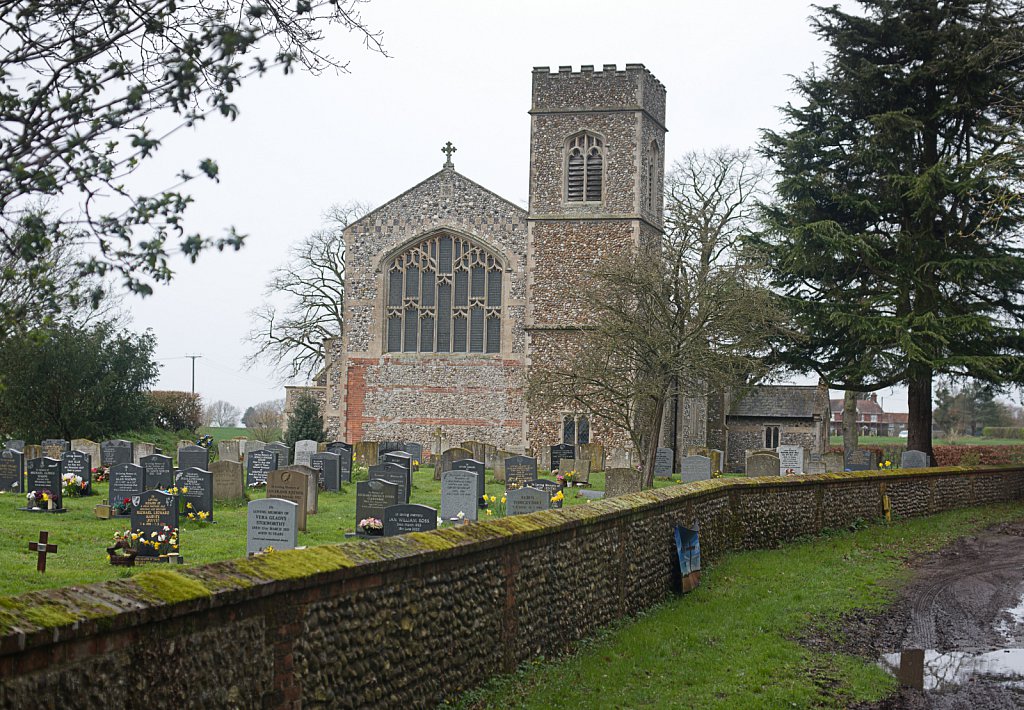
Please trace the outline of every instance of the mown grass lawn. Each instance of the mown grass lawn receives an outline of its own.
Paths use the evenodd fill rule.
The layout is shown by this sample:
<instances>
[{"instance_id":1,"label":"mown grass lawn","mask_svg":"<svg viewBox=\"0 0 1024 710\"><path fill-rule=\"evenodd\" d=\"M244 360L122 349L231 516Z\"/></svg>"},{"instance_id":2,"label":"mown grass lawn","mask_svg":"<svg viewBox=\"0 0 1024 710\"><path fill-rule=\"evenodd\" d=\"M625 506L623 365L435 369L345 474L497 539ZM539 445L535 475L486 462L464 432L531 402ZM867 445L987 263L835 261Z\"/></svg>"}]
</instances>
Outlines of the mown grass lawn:
<instances>
[{"instance_id":1,"label":"mown grass lawn","mask_svg":"<svg viewBox=\"0 0 1024 710\"><path fill-rule=\"evenodd\" d=\"M92 506L107 500L107 483L93 484L98 495L82 498L65 498L66 514L27 513L16 509L25 504L21 494L0 494L0 595L11 595L32 590L98 582L133 574L141 568L112 567L107 560L105 548L110 545L114 531L129 527L128 518L102 520L95 517ZM214 509L215 523L201 527L196 523L184 522L180 533L181 553L189 566L246 556L247 499L231 501L216 501ZM298 545L310 546L346 542L345 534L355 530L355 484L343 484L341 493L320 493L318 514L308 516L307 531L298 533ZM415 473L411 501L440 508L440 481L433 481L433 468L424 467ZM36 555L28 550L28 542L37 539L40 530L50 531L49 541L58 545L58 553L50 556L45 575L36 573ZM501 499L505 484L493 482L488 471L487 493ZM593 489L604 490L604 473L593 473L591 479ZM569 493L566 505L586 504L586 500ZM366 468L356 467L355 479L366 480ZM658 480L657 487L674 484L668 481ZM263 492L252 495L262 498Z\"/></svg>"},{"instance_id":2,"label":"mown grass lawn","mask_svg":"<svg viewBox=\"0 0 1024 710\"><path fill-rule=\"evenodd\" d=\"M895 689L894 680L870 661L839 654L814 654L793 640L813 622L826 625L852 609L880 609L910 574L905 562L909 555L939 549L957 538L997 522L1024 518L1024 505L1018 504L966 510L885 524L874 524L853 532L841 532L771 550L731 554L705 571L699 589L673 600L587 644L573 656L560 660L542 659L462 697L456 708L701 708L746 709L844 707L856 702L881 699Z\"/></svg>"},{"instance_id":3,"label":"mown grass lawn","mask_svg":"<svg viewBox=\"0 0 1024 710\"><path fill-rule=\"evenodd\" d=\"M982 446L1024 445L1024 439L1012 439L966 436L959 436L953 440L941 439L933 439L933 445ZM907 444L908 439L894 436L862 436L858 436L858 445L863 446L878 446L890 444ZM842 436L831 436L829 440L831 446L839 446L843 444Z\"/></svg>"}]
</instances>

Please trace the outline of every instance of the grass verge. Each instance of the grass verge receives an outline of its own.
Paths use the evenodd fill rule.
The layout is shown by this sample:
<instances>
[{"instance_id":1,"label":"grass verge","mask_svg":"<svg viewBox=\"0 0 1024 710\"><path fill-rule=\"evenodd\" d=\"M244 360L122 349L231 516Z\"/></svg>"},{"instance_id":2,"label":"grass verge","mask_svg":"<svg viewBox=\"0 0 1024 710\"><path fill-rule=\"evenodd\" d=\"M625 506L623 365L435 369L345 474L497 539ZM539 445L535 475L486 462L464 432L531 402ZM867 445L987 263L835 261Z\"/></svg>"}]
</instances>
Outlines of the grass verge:
<instances>
[{"instance_id":1,"label":"grass verge","mask_svg":"<svg viewBox=\"0 0 1024 710\"><path fill-rule=\"evenodd\" d=\"M690 594L672 600L582 645L576 654L554 662L542 658L461 697L453 708L729 708L844 708L855 702L878 700L896 689L893 679L870 661L840 654L815 654L791 640L811 624L832 624L853 609L878 610L891 600L911 573L908 557L937 550L960 537L998 522L1024 518L1024 505L1016 504L964 510L830 534L814 539L788 544L779 549L731 554L704 572L701 586Z\"/></svg>"}]
</instances>

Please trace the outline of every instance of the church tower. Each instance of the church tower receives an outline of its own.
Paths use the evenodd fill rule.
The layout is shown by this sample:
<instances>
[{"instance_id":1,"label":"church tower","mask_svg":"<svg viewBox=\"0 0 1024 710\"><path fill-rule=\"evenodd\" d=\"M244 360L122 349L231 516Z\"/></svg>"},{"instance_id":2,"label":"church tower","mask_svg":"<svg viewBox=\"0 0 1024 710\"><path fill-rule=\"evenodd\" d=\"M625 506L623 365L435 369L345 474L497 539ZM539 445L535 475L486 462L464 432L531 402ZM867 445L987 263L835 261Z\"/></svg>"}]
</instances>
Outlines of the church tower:
<instances>
[{"instance_id":1,"label":"church tower","mask_svg":"<svg viewBox=\"0 0 1024 710\"><path fill-rule=\"evenodd\" d=\"M586 325L591 316L579 285L601 260L659 241L663 228L664 144L666 88L642 64L627 64L624 70L605 64L600 72L585 64L578 73L563 65L556 73L543 66L533 70L531 119L530 180L527 249L527 295L528 368L541 368L561 356L579 326ZM629 446L625 433L605 430L596 421L592 429L588 413L571 411L567 404L565 411L527 411L524 429L530 446L539 452L557 443L583 444L598 440L608 446Z\"/></svg>"}]
</instances>

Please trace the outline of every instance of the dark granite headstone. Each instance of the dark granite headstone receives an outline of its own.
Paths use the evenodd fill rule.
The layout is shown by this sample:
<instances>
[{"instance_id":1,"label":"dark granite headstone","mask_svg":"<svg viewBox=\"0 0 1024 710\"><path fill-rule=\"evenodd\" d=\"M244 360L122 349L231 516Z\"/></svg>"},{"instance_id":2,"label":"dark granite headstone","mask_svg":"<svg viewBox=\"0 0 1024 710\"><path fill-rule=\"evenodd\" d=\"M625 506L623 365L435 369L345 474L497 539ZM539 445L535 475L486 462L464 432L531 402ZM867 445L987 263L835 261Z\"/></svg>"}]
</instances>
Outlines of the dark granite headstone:
<instances>
[{"instance_id":1,"label":"dark granite headstone","mask_svg":"<svg viewBox=\"0 0 1024 710\"><path fill-rule=\"evenodd\" d=\"M169 537L171 532L179 527L178 502L176 496L162 491L152 490L140 492L131 497L132 508L131 513L131 527L134 532L140 532L143 539L149 541L156 540L158 543L161 535ZM160 555L160 550L150 545L139 545L138 556L153 557ZM151 536L155 531L157 538ZM180 550L170 550L175 553Z\"/></svg>"},{"instance_id":2,"label":"dark granite headstone","mask_svg":"<svg viewBox=\"0 0 1024 710\"><path fill-rule=\"evenodd\" d=\"M131 463L120 463L110 467L108 495L108 503L112 506L141 493L144 489L144 472L142 467Z\"/></svg>"},{"instance_id":3,"label":"dark granite headstone","mask_svg":"<svg viewBox=\"0 0 1024 710\"><path fill-rule=\"evenodd\" d=\"M845 461L845 469L852 471L860 471L873 470L878 466L875 460L875 454L870 450L858 448L850 452Z\"/></svg>"},{"instance_id":4,"label":"dark granite headstone","mask_svg":"<svg viewBox=\"0 0 1024 710\"><path fill-rule=\"evenodd\" d=\"M133 451L132 442L125 440L108 440L100 444L101 458L101 466L108 467L122 463L132 463L133 459Z\"/></svg>"},{"instance_id":5,"label":"dark granite headstone","mask_svg":"<svg viewBox=\"0 0 1024 710\"><path fill-rule=\"evenodd\" d=\"M484 462L471 459L463 459L452 463L452 470L462 470L474 472L478 474L478 490L477 495L480 500L485 494L485 469Z\"/></svg>"},{"instance_id":6,"label":"dark granite headstone","mask_svg":"<svg viewBox=\"0 0 1024 710\"><path fill-rule=\"evenodd\" d=\"M69 451L62 454L61 458L62 466L62 473L65 475L69 474L80 477L85 484L84 495L92 495L92 459L89 454L79 451Z\"/></svg>"},{"instance_id":7,"label":"dark granite headstone","mask_svg":"<svg viewBox=\"0 0 1024 710\"><path fill-rule=\"evenodd\" d=\"M395 484L398 488L399 493L398 502L404 504L409 503L411 490L410 479L410 474L407 469L395 463L386 462L374 466L370 466L368 470L368 475L370 480L385 480Z\"/></svg>"},{"instance_id":8,"label":"dark granite headstone","mask_svg":"<svg viewBox=\"0 0 1024 710\"><path fill-rule=\"evenodd\" d=\"M505 484L508 489L525 486L527 482L537 479L537 462L536 458L525 456L514 456L505 459Z\"/></svg>"},{"instance_id":9,"label":"dark granite headstone","mask_svg":"<svg viewBox=\"0 0 1024 710\"><path fill-rule=\"evenodd\" d=\"M198 514L204 510L207 514L206 521L213 522L214 502L214 488L212 472L193 467L177 472L175 479L175 483L186 506L185 512L186 516L190 513Z\"/></svg>"},{"instance_id":10,"label":"dark granite headstone","mask_svg":"<svg viewBox=\"0 0 1024 710\"><path fill-rule=\"evenodd\" d=\"M0 491L22 493L22 489L24 466L24 461L22 451L10 448L0 451Z\"/></svg>"},{"instance_id":11,"label":"dark granite headstone","mask_svg":"<svg viewBox=\"0 0 1024 710\"><path fill-rule=\"evenodd\" d=\"M562 459L575 459L575 447L571 444L563 444L565 443L550 447L551 471L559 469Z\"/></svg>"},{"instance_id":12,"label":"dark granite headstone","mask_svg":"<svg viewBox=\"0 0 1024 710\"><path fill-rule=\"evenodd\" d=\"M674 453L673 449L664 447L657 447L654 466L654 476L660 478L669 478L673 475L674 461Z\"/></svg>"},{"instance_id":13,"label":"dark granite headstone","mask_svg":"<svg viewBox=\"0 0 1024 710\"><path fill-rule=\"evenodd\" d=\"M246 457L246 487L254 487L266 484L267 476L269 472L278 468L277 457L276 452L265 449L247 452Z\"/></svg>"},{"instance_id":14,"label":"dark granite headstone","mask_svg":"<svg viewBox=\"0 0 1024 710\"><path fill-rule=\"evenodd\" d=\"M362 519L373 518L383 521L384 510L388 507L400 504L398 486L385 480L377 479L356 483L356 526Z\"/></svg>"},{"instance_id":15,"label":"dark granite headstone","mask_svg":"<svg viewBox=\"0 0 1024 710\"><path fill-rule=\"evenodd\" d=\"M177 452L178 460L178 469L183 470L190 468L196 468L209 471L210 455L209 449L196 445L191 445L178 448Z\"/></svg>"},{"instance_id":16,"label":"dark granite headstone","mask_svg":"<svg viewBox=\"0 0 1024 710\"><path fill-rule=\"evenodd\" d=\"M562 508L562 501L551 501L552 497L556 496L556 494L562 491L561 485L554 481L546 479L536 479L527 483L527 486L545 491L549 497L549 507L558 508Z\"/></svg>"},{"instance_id":17,"label":"dark granite headstone","mask_svg":"<svg viewBox=\"0 0 1024 710\"><path fill-rule=\"evenodd\" d=\"M441 498L440 515L443 520L476 520L479 501L479 475L472 471L458 470L450 470L441 473Z\"/></svg>"},{"instance_id":18,"label":"dark granite headstone","mask_svg":"<svg viewBox=\"0 0 1024 710\"><path fill-rule=\"evenodd\" d=\"M354 446L342 441L338 441L327 444L325 451L339 455L338 466L338 470L339 480L343 482L351 482L351 475L353 462Z\"/></svg>"},{"instance_id":19,"label":"dark granite headstone","mask_svg":"<svg viewBox=\"0 0 1024 710\"><path fill-rule=\"evenodd\" d=\"M909 468L925 468L929 467L929 456L923 452L916 450L907 450L901 454L901 459L900 468L906 469Z\"/></svg>"},{"instance_id":20,"label":"dark granite headstone","mask_svg":"<svg viewBox=\"0 0 1024 710\"><path fill-rule=\"evenodd\" d=\"M284 442L272 442L264 447L265 449L278 454L277 461L278 468L283 468L292 464L291 451L289 447Z\"/></svg>"},{"instance_id":21,"label":"dark granite headstone","mask_svg":"<svg viewBox=\"0 0 1024 710\"><path fill-rule=\"evenodd\" d=\"M545 490L527 487L508 491L506 495L506 514L510 516L526 514L550 509L550 498Z\"/></svg>"},{"instance_id":22,"label":"dark granite headstone","mask_svg":"<svg viewBox=\"0 0 1024 710\"><path fill-rule=\"evenodd\" d=\"M413 467L412 462L412 457L408 452L402 451L393 451L383 455L379 460L380 463L393 463L403 467L407 470L411 487Z\"/></svg>"},{"instance_id":23,"label":"dark granite headstone","mask_svg":"<svg viewBox=\"0 0 1024 710\"><path fill-rule=\"evenodd\" d=\"M340 489L340 485L339 464L341 457L337 454L325 451L311 455L310 467L318 473L319 484L325 491L338 492ZM350 482L350 475L345 482Z\"/></svg>"},{"instance_id":24,"label":"dark granite headstone","mask_svg":"<svg viewBox=\"0 0 1024 710\"><path fill-rule=\"evenodd\" d=\"M167 490L174 485L174 470L171 457L160 454L153 454L140 458L140 464L144 472L144 490Z\"/></svg>"},{"instance_id":25,"label":"dark granite headstone","mask_svg":"<svg viewBox=\"0 0 1024 710\"><path fill-rule=\"evenodd\" d=\"M52 509L58 511L63 511L62 478L61 460L45 457L40 458L30 459L27 463L26 492L37 491L49 491L54 501Z\"/></svg>"},{"instance_id":26,"label":"dark granite headstone","mask_svg":"<svg viewBox=\"0 0 1024 710\"><path fill-rule=\"evenodd\" d=\"M384 511L383 523L384 527L384 536L391 536L414 532L424 532L436 529L437 510L426 505L412 504L388 506Z\"/></svg>"}]
</instances>

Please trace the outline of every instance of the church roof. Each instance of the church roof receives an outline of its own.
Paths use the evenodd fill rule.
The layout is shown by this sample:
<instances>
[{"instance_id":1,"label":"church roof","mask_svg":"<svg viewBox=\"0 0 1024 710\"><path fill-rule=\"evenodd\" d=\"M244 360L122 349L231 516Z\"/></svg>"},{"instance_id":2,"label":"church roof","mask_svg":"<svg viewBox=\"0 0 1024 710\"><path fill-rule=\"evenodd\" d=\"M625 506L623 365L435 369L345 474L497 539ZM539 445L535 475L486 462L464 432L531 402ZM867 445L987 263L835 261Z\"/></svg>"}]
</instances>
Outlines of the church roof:
<instances>
[{"instance_id":1,"label":"church roof","mask_svg":"<svg viewBox=\"0 0 1024 710\"><path fill-rule=\"evenodd\" d=\"M812 418L817 415L824 415L828 408L827 399L827 390L823 398L820 386L810 385L764 385L751 388L743 397L732 404L729 416L781 418Z\"/></svg>"}]
</instances>

